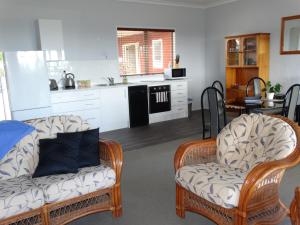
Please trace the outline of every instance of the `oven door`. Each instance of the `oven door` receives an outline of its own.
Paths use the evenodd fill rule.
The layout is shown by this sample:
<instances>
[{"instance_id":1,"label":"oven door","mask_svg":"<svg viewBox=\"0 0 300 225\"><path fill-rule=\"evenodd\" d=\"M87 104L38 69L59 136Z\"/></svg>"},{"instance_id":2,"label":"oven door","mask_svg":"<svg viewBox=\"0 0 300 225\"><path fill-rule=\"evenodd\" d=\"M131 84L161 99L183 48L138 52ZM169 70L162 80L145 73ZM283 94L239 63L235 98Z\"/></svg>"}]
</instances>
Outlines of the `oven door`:
<instances>
[{"instance_id":1,"label":"oven door","mask_svg":"<svg viewBox=\"0 0 300 225\"><path fill-rule=\"evenodd\" d=\"M171 110L171 102L170 85L163 85L161 86L155 86L149 87L149 96L150 114L169 111Z\"/></svg>"}]
</instances>

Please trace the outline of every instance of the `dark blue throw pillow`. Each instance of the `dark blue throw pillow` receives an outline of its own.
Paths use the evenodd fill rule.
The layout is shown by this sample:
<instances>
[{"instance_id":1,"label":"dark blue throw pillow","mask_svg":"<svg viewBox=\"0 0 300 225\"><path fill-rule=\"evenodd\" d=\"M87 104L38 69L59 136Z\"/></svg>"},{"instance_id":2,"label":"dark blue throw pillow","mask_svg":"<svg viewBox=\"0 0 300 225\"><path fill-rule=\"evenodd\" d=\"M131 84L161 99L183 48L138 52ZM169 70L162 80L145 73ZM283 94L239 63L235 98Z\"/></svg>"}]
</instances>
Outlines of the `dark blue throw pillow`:
<instances>
[{"instance_id":1,"label":"dark blue throw pillow","mask_svg":"<svg viewBox=\"0 0 300 225\"><path fill-rule=\"evenodd\" d=\"M41 139L39 142L40 151L38 167L32 177L39 177L51 175L70 173L78 173L78 162L77 162L82 134L80 133L74 133L71 135L65 135L64 138L56 139Z\"/></svg>"},{"instance_id":2,"label":"dark blue throw pillow","mask_svg":"<svg viewBox=\"0 0 300 225\"><path fill-rule=\"evenodd\" d=\"M72 133L58 133L57 136L58 139L63 139L68 135L76 134L80 133L81 134L81 138L78 157L78 167L80 168L100 165L99 143L99 128L95 129L80 132Z\"/></svg>"}]
</instances>

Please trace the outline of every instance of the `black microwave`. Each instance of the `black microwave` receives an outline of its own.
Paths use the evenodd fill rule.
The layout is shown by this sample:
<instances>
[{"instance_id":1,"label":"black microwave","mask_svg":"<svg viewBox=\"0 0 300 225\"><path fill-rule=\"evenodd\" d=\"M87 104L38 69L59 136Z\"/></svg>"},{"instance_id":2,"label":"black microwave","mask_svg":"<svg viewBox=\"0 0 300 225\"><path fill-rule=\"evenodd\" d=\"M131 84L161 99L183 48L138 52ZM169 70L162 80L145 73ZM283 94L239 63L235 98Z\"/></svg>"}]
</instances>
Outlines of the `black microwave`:
<instances>
[{"instance_id":1,"label":"black microwave","mask_svg":"<svg viewBox=\"0 0 300 225\"><path fill-rule=\"evenodd\" d=\"M165 79L177 79L186 78L186 69L184 68L172 68L174 69L168 68L170 69L166 69L164 73Z\"/></svg>"}]
</instances>

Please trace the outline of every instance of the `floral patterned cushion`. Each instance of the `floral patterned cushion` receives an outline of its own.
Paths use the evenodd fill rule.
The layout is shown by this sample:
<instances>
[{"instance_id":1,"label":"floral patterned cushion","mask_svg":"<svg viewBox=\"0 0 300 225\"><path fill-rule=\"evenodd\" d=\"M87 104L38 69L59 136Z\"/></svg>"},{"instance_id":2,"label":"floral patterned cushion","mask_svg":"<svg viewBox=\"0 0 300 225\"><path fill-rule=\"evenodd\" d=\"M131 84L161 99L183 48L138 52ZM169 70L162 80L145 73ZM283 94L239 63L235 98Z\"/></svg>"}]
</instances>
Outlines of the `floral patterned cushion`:
<instances>
[{"instance_id":1,"label":"floral patterned cushion","mask_svg":"<svg viewBox=\"0 0 300 225\"><path fill-rule=\"evenodd\" d=\"M4 158L0 160L0 180L10 179L24 175L32 175L37 167L39 159L39 146L38 148L39 139L51 138L55 138L58 132L67 132L84 131L90 128L88 123L80 118L79 116L68 115L66 116L55 116L25 121L27 123L35 127L37 131L34 131L29 135L25 137L16 145L10 150Z\"/></svg>"},{"instance_id":2,"label":"floral patterned cushion","mask_svg":"<svg viewBox=\"0 0 300 225\"><path fill-rule=\"evenodd\" d=\"M227 165L233 168L238 168L247 171L262 162L277 160L285 158L295 149L296 143L296 136L294 131L290 125L280 119L260 114L252 114L248 115L243 115L235 119L224 128L217 137L217 156L218 162L224 165Z\"/></svg>"},{"instance_id":3,"label":"floral patterned cushion","mask_svg":"<svg viewBox=\"0 0 300 225\"><path fill-rule=\"evenodd\" d=\"M50 203L62 201L68 199L82 195L98 190L110 187L115 184L116 176L114 170L107 166L101 165L100 166L81 168L77 174L68 174L54 175L37 178L33 178L33 182L43 191L45 200L46 203Z\"/></svg>"},{"instance_id":4,"label":"floral patterned cushion","mask_svg":"<svg viewBox=\"0 0 300 225\"><path fill-rule=\"evenodd\" d=\"M0 161L0 181L3 180L15 178L24 175L30 175L34 172L39 160L38 153L39 155L38 142L38 136L36 131L33 131L31 134L26 136L5 155Z\"/></svg>"},{"instance_id":5,"label":"floral patterned cushion","mask_svg":"<svg viewBox=\"0 0 300 225\"><path fill-rule=\"evenodd\" d=\"M176 182L186 189L203 198L212 203L216 204L225 208L233 208L238 206L240 191L245 179L247 174L241 170L228 167L229 166L222 165L215 163L208 163L206 164L201 164L186 166L179 169L176 174Z\"/></svg>"},{"instance_id":6,"label":"floral patterned cushion","mask_svg":"<svg viewBox=\"0 0 300 225\"><path fill-rule=\"evenodd\" d=\"M38 208L44 205L44 201L43 192L35 186L32 182L30 177L22 176L17 178L5 180L0 181L0 220L22 213Z\"/></svg>"},{"instance_id":7,"label":"floral patterned cushion","mask_svg":"<svg viewBox=\"0 0 300 225\"><path fill-rule=\"evenodd\" d=\"M66 115L68 116L55 116L37 119L29 120L25 122L33 126L37 129L39 137L39 139L51 138L55 138L57 133L71 132L82 131L88 130L90 128L89 124L78 116L70 115Z\"/></svg>"}]
</instances>

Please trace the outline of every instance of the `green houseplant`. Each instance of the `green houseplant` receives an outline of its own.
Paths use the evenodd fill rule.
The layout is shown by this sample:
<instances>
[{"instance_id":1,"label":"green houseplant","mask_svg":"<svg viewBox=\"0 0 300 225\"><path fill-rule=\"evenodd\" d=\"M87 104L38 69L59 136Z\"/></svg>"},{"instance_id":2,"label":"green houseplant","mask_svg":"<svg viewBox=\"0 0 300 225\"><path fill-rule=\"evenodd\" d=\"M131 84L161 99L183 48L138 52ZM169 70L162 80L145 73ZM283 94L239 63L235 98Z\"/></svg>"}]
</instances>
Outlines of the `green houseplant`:
<instances>
[{"instance_id":1,"label":"green houseplant","mask_svg":"<svg viewBox=\"0 0 300 225\"><path fill-rule=\"evenodd\" d=\"M281 84L277 83L273 86L271 82L272 81L268 81L266 84L266 89L267 99L271 100L273 99L275 94L279 94L281 90L282 86Z\"/></svg>"}]
</instances>

